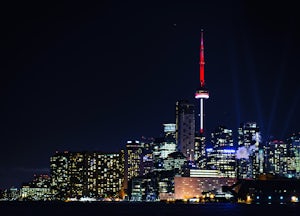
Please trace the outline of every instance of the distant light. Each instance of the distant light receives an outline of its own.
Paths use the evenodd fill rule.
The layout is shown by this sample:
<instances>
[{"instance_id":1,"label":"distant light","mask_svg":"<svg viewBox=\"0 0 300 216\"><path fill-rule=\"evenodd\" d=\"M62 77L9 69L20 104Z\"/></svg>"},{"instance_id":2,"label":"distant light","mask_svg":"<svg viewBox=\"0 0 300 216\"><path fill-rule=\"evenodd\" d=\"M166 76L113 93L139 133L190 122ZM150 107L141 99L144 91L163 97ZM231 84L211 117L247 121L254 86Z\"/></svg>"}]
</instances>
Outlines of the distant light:
<instances>
[{"instance_id":1,"label":"distant light","mask_svg":"<svg viewBox=\"0 0 300 216\"><path fill-rule=\"evenodd\" d=\"M137 140L128 140L127 143L139 143L139 141Z\"/></svg>"},{"instance_id":2,"label":"distant light","mask_svg":"<svg viewBox=\"0 0 300 216\"><path fill-rule=\"evenodd\" d=\"M170 123L166 124L162 124L164 125L164 132L175 132L176 130L176 124Z\"/></svg>"},{"instance_id":3,"label":"distant light","mask_svg":"<svg viewBox=\"0 0 300 216\"><path fill-rule=\"evenodd\" d=\"M298 197L294 196L291 197L291 202L298 202Z\"/></svg>"},{"instance_id":4,"label":"distant light","mask_svg":"<svg viewBox=\"0 0 300 216\"><path fill-rule=\"evenodd\" d=\"M234 153L237 152L233 149L224 149L224 152L227 153Z\"/></svg>"},{"instance_id":5,"label":"distant light","mask_svg":"<svg viewBox=\"0 0 300 216\"><path fill-rule=\"evenodd\" d=\"M205 150L209 152L213 151L213 148L208 148Z\"/></svg>"}]
</instances>

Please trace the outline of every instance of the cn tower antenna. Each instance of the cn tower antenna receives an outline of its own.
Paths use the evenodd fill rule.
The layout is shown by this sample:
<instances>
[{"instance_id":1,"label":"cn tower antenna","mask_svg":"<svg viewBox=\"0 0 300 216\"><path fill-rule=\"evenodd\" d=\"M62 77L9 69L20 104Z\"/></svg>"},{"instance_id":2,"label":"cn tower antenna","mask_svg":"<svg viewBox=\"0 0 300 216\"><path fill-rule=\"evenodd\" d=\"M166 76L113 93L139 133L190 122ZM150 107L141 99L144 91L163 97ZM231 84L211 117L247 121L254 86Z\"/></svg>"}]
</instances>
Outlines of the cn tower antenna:
<instances>
[{"instance_id":1,"label":"cn tower antenna","mask_svg":"<svg viewBox=\"0 0 300 216\"><path fill-rule=\"evenodd\" d=\"M204 133L204 99L208 99L209 97L209 93L205 86L204 73L204 63L205 65L204 58L204 50L203 33L203 29L201 29L201 34L200 53L200 88L196 91L195 96L196 99L200 99L200 111L199 115L200 119L200 127L199 131L201 135L202 134Z\"/></svg>"},{"instance_id":2,"label":"cn tower antenna","mask_svg":"<svg viewBox=\"0 0 300 216\"><path fill-rule=\"evenodd\" d=\"M204 73L204 63L205 65L204 58L204 50L203 35L203 29L201 29L201 38L200 53L200 86L203 87L205 86Z\"/></svg>"}]
</instances>

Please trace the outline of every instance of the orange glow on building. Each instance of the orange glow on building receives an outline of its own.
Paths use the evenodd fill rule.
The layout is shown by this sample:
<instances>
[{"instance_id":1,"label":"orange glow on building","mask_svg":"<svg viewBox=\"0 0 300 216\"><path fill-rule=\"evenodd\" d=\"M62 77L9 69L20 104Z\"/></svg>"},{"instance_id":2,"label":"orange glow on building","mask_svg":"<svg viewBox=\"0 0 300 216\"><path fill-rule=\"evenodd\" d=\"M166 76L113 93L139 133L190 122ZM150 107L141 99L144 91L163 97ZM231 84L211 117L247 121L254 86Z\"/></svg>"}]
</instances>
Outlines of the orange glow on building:
<instances>
[{"instance_id":1,"label":"orange glow on building","mask_svg":"<svg viewBox=\"0 0 300 216\"><path fill-rule=\"evenodd\" d=\"M236 178L218 177L177 177L177 175L174 179L175 189L174 199L179 200L188 199L196 197L201 197L203 192L210 192L208 191L221 192L222 190L222 186L229 186L233 185L236 181Z\"/></svg>"}]
</instances>

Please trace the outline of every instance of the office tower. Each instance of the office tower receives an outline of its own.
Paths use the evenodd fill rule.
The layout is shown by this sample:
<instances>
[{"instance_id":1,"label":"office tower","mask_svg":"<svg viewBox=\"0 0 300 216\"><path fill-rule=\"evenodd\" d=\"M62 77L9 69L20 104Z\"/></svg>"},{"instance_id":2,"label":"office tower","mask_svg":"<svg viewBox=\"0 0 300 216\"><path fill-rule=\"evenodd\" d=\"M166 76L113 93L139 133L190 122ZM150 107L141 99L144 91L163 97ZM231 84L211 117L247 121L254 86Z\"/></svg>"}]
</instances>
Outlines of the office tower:
<instances>
[{"instance_id":1,"label":"office tower","mask_svg":"<svg viewBox=\"0 0 300 216\"><path fill-rule=\"evenodd\" d=\"M54 194L54 199L62 200L73 199L80 199L84 197L101 198L111 198L122 197L124 178L124 149L119 152L112 153L94 152L56 152L50 159L51 187Z\"/></svg>"},{"instance_id":2,"label":"office tower","mask_svg":"<svg viewBox=\"0 0 300 216\"><path fill-rule=\"evenodd\" d=\"M171 139L165 139L165 137L160 137L162 138L156 138L154 142L153 152L154 166L154 170L157 171L164 170L164 162L168 155L177 151L177 146L175 140Z\"/></svg>"},{"instance_id":3,"label":"office tower","mask_svg":"<svg viewBox=\"0 0 300 216\"><path fill-rule=\"evenodd\" d=\"M297 179L300 179L300 132L299 132L291 135L287 140L288 145L290 148L290 152L293 158L294 168L295 170L293 175L291 176Z\"/></svg>"},{"instance_id":4,"label":"office tower","mask_svg":"<svg viewBox=\"0 0 300 216\"><path fill-rule=\"evenodd\" d=\"M215 129L211 134L211 143L214 149L215 148L223 148L221 147L228 148L234 148L233 139L232 130L227 128L227 127L221 125L216 128Z\"/></svg>"},{"instance_id":5,"label":"office tower","mask_svg":"<svg viewBox=\"0 0 300 216\"><path fill-rule=\"evenodd\" d=\"M238 148L236 153L237 165L237 177L243 179L256 179L259 174L260 169L259 154L259 148L261 143L260 133L258 125L254 122L246 122L241 124L238 130Z\"/></svg>"},{"instance_id":6,"label":"office tower","mask_svg":"<svg viewBox=\"0 0 300 216\"><path fill-rule=\"evenodd\" d=\"M290 156L289 152L288 145L286 142L278 140L271 140L273 141L268 141L268 142L265 147L265 151L266 161L265 159L266 169L267 173L268 173L279 176L283 176L287 177L289 168L291 167L289 163L290 163L292 158Z\"/></svg>"},{"instance_id":7,"label":"office tower","mask_svg":"<svg viewBox=\"0 0 300 216\"><path fill-rule=\"evenodd\" d=\"M207 160L206 149L206 139L204 135L196 132L195 134L194 155L194 159L196 162L197 166L201 169L207 168L206 167Z\"/></svg>"},{"instance_id":8,"label":"office tower","mask_svg":"<svg viewBox=\"0 0 300 216\"><path fill-rule=\"evenodd\" d=\"M129 199L132 201L159 201L161 195L165 197L166 194L169 194L174 192L174 175L173 171L169 171L163 170L165 171L154 171L143 176L135 177L134 176L131 180L131 193L129 193Z\"/></svg>"},{"instance_id":9,"label":"office tower","mask_svg":"<svg viewBox=\"0 0 300 216\"><path fill-rule=\"evenodd\" d=\"M156 144L158 144L158 148L159 154L158 154L160 159L164 159L168 157L168 155L174 152L176 152L176 143L172 141L167 141L163 140L162 142L158 143Z\"/></svg>"},{"instance_id":10,"label":"office tower","mask_svg":"<svg viewBox=\"0 0 300 216\"><path fill-rule=\"evenodd\" d=\"M67 197L70 197L70 185L69 164L69 160L70 154L67 150L63 152L57 152L52 156L50 158L50 166L51 186L52 194L54 195L54 199L63 200Z\"/></svg>"},{"instance_id":11,"label":"office tower","mask_svg":"<svg viewBox=\"0 0 300 216\"><path fill-rule=\"evenodd\" d=\"M174 152L168 155L168 157L164 159L164 170L171 170L175 172L173 173L179 174L181 173L181 169L184 164L186 161L186 159L183 153L176 151L178 152Z\"/></svg>"},{"instance_id":12,"label":"office tower","mask_svg":"<svg viewBox=\"0 0 300 216\"><path fill-rule=\"evenodd\" d=\"M130 140L126 142L125 161L125 188L127 189L130 183L129 183L132 178L135 177L139 176L142 174L141 172L142 154L142 150L143 146L142 145L139 141L135 140Z\"/></svg>"},{"instance_id":13,"label":"office tower","mask_svg":"<svg viewBox=\"0 0 300 216\"><path fill-rule=\"evenodd\" d=\"M229 129L224 126L218 126L211 134L211 140L212 148L207 148L207 168L210 169L215 169L220 171L222 175L222 176L227 177L235 178L236 176L236 168L235 157L236 151L234 147L233 142L232 130Z\"/></svg>"},{"instance_id":14,"label":"office tower","mask_svg":"<svg viewBox=\"0 0 300 216\"><path fill-rule=\"evenodd\" d=\"M154 160L153 149L155 144L154 143L154 138L148 138L142 137L141 144L142 149L142 153L141 157L142 159L140 169L140 173L141 175L145 175L150 172L154 169Z\"/></svg>"},{"instance_id":15,"label":"office tower","mask_svg":"<svg viewBox=\"0 0 300 216\"><path fill-rule=\"evenodd\" d=\"M86 184L87 186L86 176L86 169L85 152L70 152L69 165L68 173L70 177L70 197L73 198L79 198L87 195L85 192L87 191Z\"/></svg>"},{"instance_id":16,"label":"office tower","mask_svg":"<svg viewBox=\"0 0 300 216\"><path fill-rule=\"evenodd\" d=\"M187 159L193 161L194 159L194 153L195 131L195 108L194 104L191 103L186 100L180 100L176 102L176 138L178 151L182 152L185 155Z\"/></svg>"},{"instance_id":17,"label":"office tower","mask_svg":"<svg viewBox=\"0 0 300 216\"><path fill-rule=\"evenodd\" d=\"M96 179L91 176L91 180L97 183L97 193L99 197L106 198L123 198L125 195L124 188L124 165L125 161L124 154L124 150L119 151L121 152L103 153L97 152L96 156L97 156L96 160L97 174L95 175ZM91 160L91 166L95 166L93 160Z\"/></svg>"},{"instance_id":18,"label":"office tower","mask_svg":"<svg viewBox=\"0 0 300 216\"><path fill-rule=\"evenodd\" d=\"M98 157L98 153L96 152L90 152L86 155L87 159L87 181L87 196L90 197L98 197L98 181L99 167L99 163L97 159Z\"/></svg>"},{"instance_id":19,"label":"office tower","mask_svg":"<svg viewBox=\"0 0 300 216\"><path fill-rule=\"evenodd\" d=\"M164 170L164 162L168 155L172 153L177 151L176 136L176 124L172 123L165 123L167 124L163 124L163 136L154 139L152 150L153 162L153 170L158 171Z\"/></svg>"}]
</instances>

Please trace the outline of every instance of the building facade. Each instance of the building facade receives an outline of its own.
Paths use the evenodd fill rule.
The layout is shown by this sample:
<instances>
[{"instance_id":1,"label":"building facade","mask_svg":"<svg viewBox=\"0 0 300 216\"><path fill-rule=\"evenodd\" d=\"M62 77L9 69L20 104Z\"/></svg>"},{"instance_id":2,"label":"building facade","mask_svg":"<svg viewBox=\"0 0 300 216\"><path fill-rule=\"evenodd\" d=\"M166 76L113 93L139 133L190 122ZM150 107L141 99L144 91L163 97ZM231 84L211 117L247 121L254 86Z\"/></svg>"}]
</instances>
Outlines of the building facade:
<instances>
[{"instance_id":1,"label":"building facade","mask_svg":"<svg viewBox=\"0 0 300 216\"><path fill-rule=\"evenodd\" d=\"M204 193L206 193L210 192L214 194L223 192L222 191L222 187L225 186L229 186L233 185L236 181L236 178L216 177L183 177L175 176L174 181L175 192L174 197L175 200L182 200L194 198L198 198L202 197Z\"/></svg>"},{"instance_id":2,"label":"building facade","mask_svg":"<svg viewBox=\"0 0 300 216\"><path fill-rule=\"evenodd\" d=\"M260 131L258 125L254 122L246 122L241 124L238 130L238 147L236 155L237 163L237 177L241 179L255 179L260 173L260 164L261 166L260 160L259 149L261 145L260 135Z\"/></svg>"},{"instance_id":3,"label":"building facade","mask_svg":"<svg viewBox=\"0 0 300 216\"><path fill-rule=\"evenodd\" d=\"M191 103L186 100L181 100L176 102L176 135L177 147L179 151L180 151L186 156L187 160L194 160L195 138L195 105Z\"/></svg>"},{"instance_id":4,"label":"building facade","mask_svg":"<svg viewBox=\"0 0 300 216\"><path fill-rule=\"evenodd\" d=\"M229 129L224 126L218 126L211 134L211 140L212 148L207 148L207 168L210 169L214 169L219 170L222 174L224 176L234 178L236 177L236 151L234 147L233 140L232 130Z\"/></svg>"},{"instance_id":5,"label":"building facade","mask_svg":"<svg viewBox=\"0 0 300 216\"><path fill-rule=\"evenodd\" d=\"M143 160L142 154L143 152L143 144L136 140L128 140L126 144L125 161L125 189L127 190L130 183L129 183L133 177L136 177L142 175L141 165Z\"/></svg>"},{"instance_id":6,"label":"building facade","mask_svg":"<svg viewBox=\"0 0 300 216\"><path fill-rule=\"evenodd\" d=\"M110 198L114 198L122 196L122 193L124 185L124 150L119 150L121 151L113 153L93 152L56 152L50 159L51 189L55 199L61 200L74 199L79 199L84 197L101 198L109 197Z\"/></svg>"}]
</instances>

